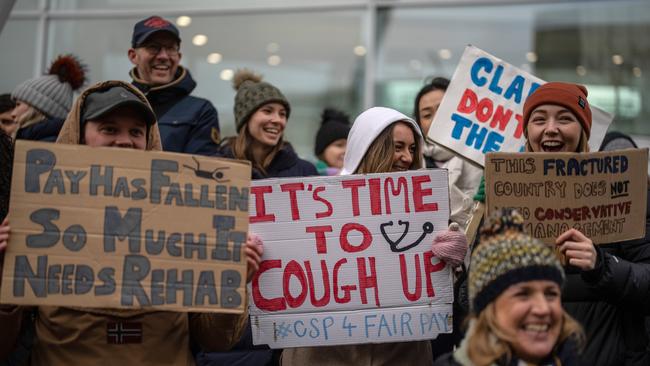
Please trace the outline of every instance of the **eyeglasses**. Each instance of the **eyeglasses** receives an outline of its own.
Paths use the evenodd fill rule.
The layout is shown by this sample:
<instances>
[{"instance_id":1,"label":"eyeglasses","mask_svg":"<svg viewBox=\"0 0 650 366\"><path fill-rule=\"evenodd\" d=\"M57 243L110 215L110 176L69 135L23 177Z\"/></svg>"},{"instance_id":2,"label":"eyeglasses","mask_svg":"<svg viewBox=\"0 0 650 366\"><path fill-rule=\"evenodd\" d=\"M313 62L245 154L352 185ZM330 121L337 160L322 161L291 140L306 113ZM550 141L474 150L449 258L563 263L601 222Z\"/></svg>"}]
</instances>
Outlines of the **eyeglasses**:
<instances>
[{"instance_id":1,"label":"eyeglasses","mask_svg":"<svg viewBox=\"0 0 650 366\"><path fill-rule=\"evenodd\" d=\"M167 55L174 57L174 56L178 56L179 52L179 50L178 46L174 45L164 45L156 43L148 43L150 44L145 44L140 47L145 48L148 53L152 55L157 55L162 51L160 50L164 49Z\"/></svg>"}]
</instances>

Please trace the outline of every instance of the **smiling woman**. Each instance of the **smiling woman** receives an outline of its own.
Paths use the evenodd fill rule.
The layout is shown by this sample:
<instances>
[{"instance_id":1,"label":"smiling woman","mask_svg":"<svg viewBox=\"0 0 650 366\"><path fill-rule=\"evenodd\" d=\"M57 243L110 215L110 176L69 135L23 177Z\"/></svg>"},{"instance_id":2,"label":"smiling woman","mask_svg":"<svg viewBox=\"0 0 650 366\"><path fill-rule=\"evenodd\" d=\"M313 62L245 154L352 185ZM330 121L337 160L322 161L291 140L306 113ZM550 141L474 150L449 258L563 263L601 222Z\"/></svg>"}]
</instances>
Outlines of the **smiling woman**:
<instances>
[{"instance_id":1,"label":"smiling woman","mask_svg":"<svg viewBox=\"0 0 650 366\"><path fill-rule=\"evenodd\" d=\"M237 92L235 97L234 112L237 136L224 139L216 156L250 161L252 165L252 179L311 176L317 175L316 168L310 163L299 158L289 143L283 140L291 111L291 105L282 92L275 86L262 80L261 76L249 70L244 69L237 71L233 78L233 86ZM197 354L198 364L227 364L266 365L274 358L279 357L279 351L274 352L266 348L253 346L251 326L248 324L244 335L236 346L230 352L216 353L201 353Z\"/></svg>"},{"instance_id":2,"label":"smiling woman","mask_svg":"<svg viewBox=\"0 0 650 366\"><path fill-rule=\"evenodd\" d=\"M348 147L345 153L341 175L382 173L389 173L421 169L423 165L422 148L424 141L420 128L414 120L391 108L373 107L363 112L356 118L348 135ZM358 344L322 347L305 347L284 349L281 366L308 365L316 366L337 365L364 365L369 366L388 365L403 366L432 364L433 356L431 344L427 339L408 342L393 342L373 344ZM458 266L465 257L467 246L465 235L458 231L458 226L454 224L449 229L438 231L433 241L430 253L452 268ZM413 188L414 200L418 200L419 188ZM405 248L399 249L391 244L394 250L405 250ZM387 208L386 217L391 216ZM417 202L415 211L419 211ZM392 182L394 177L387 177Z\"/></svg>"},{"instance_id":3,"label":"smiling woman","mask_svg":"<svg viewBox=\"0 0 650 366\"><path fill-rule=\"evenodd\" d=\"M584 336L580 327L561 307L561 287L565 280L564 271L551 247L523 233L523 217L515 211L500 211L491 216L481 231L481 242L472 254L469 276L469 295L472 314L466 336L456 351L441 358L436 362L435 366L456 365L509 365L518 364L543 365L572 365L577 363L577 350L583 342Z\"/></svg>"},{"instance_id":4,"label":"smiling woman","mask_svg":"<svg viewBox=\"0 0 650 366\"><path fill-rule=\"evenodd\" d=\"M620 230L617 223L605 225L583 226L572 228L561 226L553 234L558 252L565 256L567 265L567 284L563 292L563 306L584 328L589 337L580 364L601 366L622 364L631 365L647 365L650 361L650 355L647 351L649 341L644 328L644 317L650 304L648 293L650 286L650 235L647 229L645 238L623 242L594 244L590 238L595 232ZM550 82L541 86L525 100L523 119L527 152L561 152L580 153L588 151L588 142L592 125L592 114L587 90L583 85L561 82ZM545 159L544 173L566 176L587 175L595 171L614 172L628 169L628 161L621 157L593 158L581 158L579 153L567 163L560 163L555 159ZM557 207L557 212L536 212L537 217L570 216L575 218L587 215L598 217L605 212L610 213L625 209L625 205L619 206L608 204L592 212L575 207ZM580 190L581 194L597 194L603 190L596 189ZM646 229L650 222L646 215Z\"/></svg>"},{"instance_id":5,"label":"smiling woman","mask_svg":"<svg viewBox=\"0 0 650 366\"><path fill-rule=\"evenodd\" d=\"M262 76L246 69L237 71L233 79L233 85L237 93L235 99L234 112L238 136L225 139L220 148L219 155L226 157L251 161L253 169L253 179L317 175L315 167L310 163L299 158L291 146L283 139L291 109L289 102L279 89L269 83L262 81Z\"/></svg>"}]
</instances>

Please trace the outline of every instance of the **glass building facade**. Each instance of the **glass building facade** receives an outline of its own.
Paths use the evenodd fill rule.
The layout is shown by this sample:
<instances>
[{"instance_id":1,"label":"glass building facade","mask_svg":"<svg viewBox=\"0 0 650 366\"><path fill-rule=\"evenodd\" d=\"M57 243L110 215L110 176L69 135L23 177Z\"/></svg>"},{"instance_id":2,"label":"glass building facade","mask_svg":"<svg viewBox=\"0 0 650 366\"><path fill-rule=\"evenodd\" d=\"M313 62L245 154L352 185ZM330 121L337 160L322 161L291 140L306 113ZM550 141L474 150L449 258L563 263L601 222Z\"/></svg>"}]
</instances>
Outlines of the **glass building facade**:
<instances>
[{"instance_id":1,"label":"glass building facade","mask_svg":"<svg viewBox=\"0 0 650 366\"><path fill-rule=\"evenodd\" d=\"M650 0L586 1L466 0L190 0L17 0L0 36L2 77L0 81L0 92L10 92L18 83L42 73L57 54L75 53L88 65L90 82L112 79L127 80L131 65L127 57L134 22L156 13L176 22L182 35L182 64L189 68L198 84L194 94L209 99L218 108L223 137L235 133L232 108L235 93L230 81L234 70L245 67L256 70L285 93L293 106L286 137L304 158L313 159L313 144L322 109L328 106L339 107L354 117L365 108L376 105L393 107L411 116L414 96L426 80L433 76L451 77L466 45L472 44L545 80L577 82L588 86L590 102L614 114L613 129L631 134L643 146L650 146L650 35Z\"/></svg>"}]
</instances>

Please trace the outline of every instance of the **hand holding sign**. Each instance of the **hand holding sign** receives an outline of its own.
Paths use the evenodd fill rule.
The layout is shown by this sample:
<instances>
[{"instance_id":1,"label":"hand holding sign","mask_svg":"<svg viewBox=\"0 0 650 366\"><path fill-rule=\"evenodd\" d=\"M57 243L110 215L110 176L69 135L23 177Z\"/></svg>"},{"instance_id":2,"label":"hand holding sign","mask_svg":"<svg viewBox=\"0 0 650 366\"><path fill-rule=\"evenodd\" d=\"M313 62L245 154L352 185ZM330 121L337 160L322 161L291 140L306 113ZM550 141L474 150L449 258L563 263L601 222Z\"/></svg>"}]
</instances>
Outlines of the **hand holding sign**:
<instances>
[{"instance_id":1,"label":"hand holding sign","mask_svg":"<svg viewBox=\"0 0 650 366\"><path fill-rule=\"evenodd\" d=\"M5 218L0 226L0 253L3 253L7 246L8 240L9 240L10 230L9 222L7 218Z\"/></svg>"},{"instance_id":2,"label":"hand holding sign","mask_svg":"<svg viewBox=\"0 0 650 366\"><path fill-rule=\"evenodd\" d=\"M262 241L259 236L249 233L247 237L247 240L245 248L245 252L247 260L247 283L250 283L253 277L258 270L261 260L263 253Z\"/></svg>"},{"instance_id":3,"label":"hand holding sign","mask_svg":"<svg viewBox=\"0 0 650 366\"><path fill-rule=\"evenodd\" d=\"M468 249L467 239L464 233L461 232L458 224L452 223L446 231L440 233L435 238L431 249L435 256L438 257L453 267L456 267L463 263Z\"/></svg>"},{"instance_id":4,"label":"hand holding sign","mask_svg":"<svg viewBox=\"0 0 650 366\"><path fill-rule=\"evenodd\" d=\"M557 238L556 242L559 247L561 253L566 256L568 264L578 267L584 271L593 270L595 267L597 259L597 252L593 244L592 240L576 229L572 228L561 235Z\"/></svg>"}]
</instances>

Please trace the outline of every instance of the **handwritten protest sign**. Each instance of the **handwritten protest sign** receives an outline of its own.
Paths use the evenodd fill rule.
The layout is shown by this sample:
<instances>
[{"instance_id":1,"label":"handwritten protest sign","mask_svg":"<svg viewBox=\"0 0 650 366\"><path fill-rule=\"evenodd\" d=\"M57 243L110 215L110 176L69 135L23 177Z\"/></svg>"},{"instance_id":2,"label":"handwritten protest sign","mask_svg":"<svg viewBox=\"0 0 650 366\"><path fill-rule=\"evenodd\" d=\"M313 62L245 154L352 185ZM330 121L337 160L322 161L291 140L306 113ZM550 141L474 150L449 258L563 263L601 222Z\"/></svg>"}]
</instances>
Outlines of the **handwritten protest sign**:
<instances>
[{"instance_id":1,"label":"handwritten protest sign","mask_svg":"<svg viewBox=\"0 0 650 366\"><path fill-rule=\"evenodd\" d=\"M525 228L528 233L548 243L554 243L557 237L569 228L575 228L585 234L596 244L609 243L643 237L645 233L648 149L631 149L618 151L587 153L489 153L486 158L486 205L489 213L502 207L515 207L521 212L525 220Z\"/></svg>"},{"instance_id":2,"label":"handwritten protest sign","mask_svg":"<svg viewBox=\"0 0 650 366\"><path fill-rule=\"evenodd\" d=\"M436 127L429 130L428 137L438 144L452 150L484 167L485 154L489 152L513 152L522 151L526 141L523 132L523 108L526 98L546 82L505 62L474 46L467 46L455 71L449 86L432 123ZM592 151L597 151L614 116L592 105L593 121L589 144Z\"/></svg>"},{"instance_id":3,"label":"handwritten protest sign","mask_svg":"<svg viewBox=\"0 0 650 366\"><path fill-rule=\"evenodd\" d=\"M4 263L1 302L14 304L125 308L149 307L175 311L201 311L242 313L245 303L246 261L243 251L248 229L248 203L250 179L250 165L244 162L168 153L18 141L16 145L10 213L12 232Z\"/></svg>"},{"instance_id":4,"label":"handwritten protest sign","mask_svg":"<svg viewBox=\"0 0 650 366\"><path fill-rule=\"evenodd\" d=\"M447 172L443 170L421 170L413 172L309 178L272 179L253 182L251 189L251 231L263 237L265 252L260 268L251 285L250 310L254 344L267 344L273 348L341 344L390 342L434 338L437 334L451 332L453 293L449 267L432 255L431 246L437 232L446 229L449 212Z\"/></svg>"}]
</instances>

